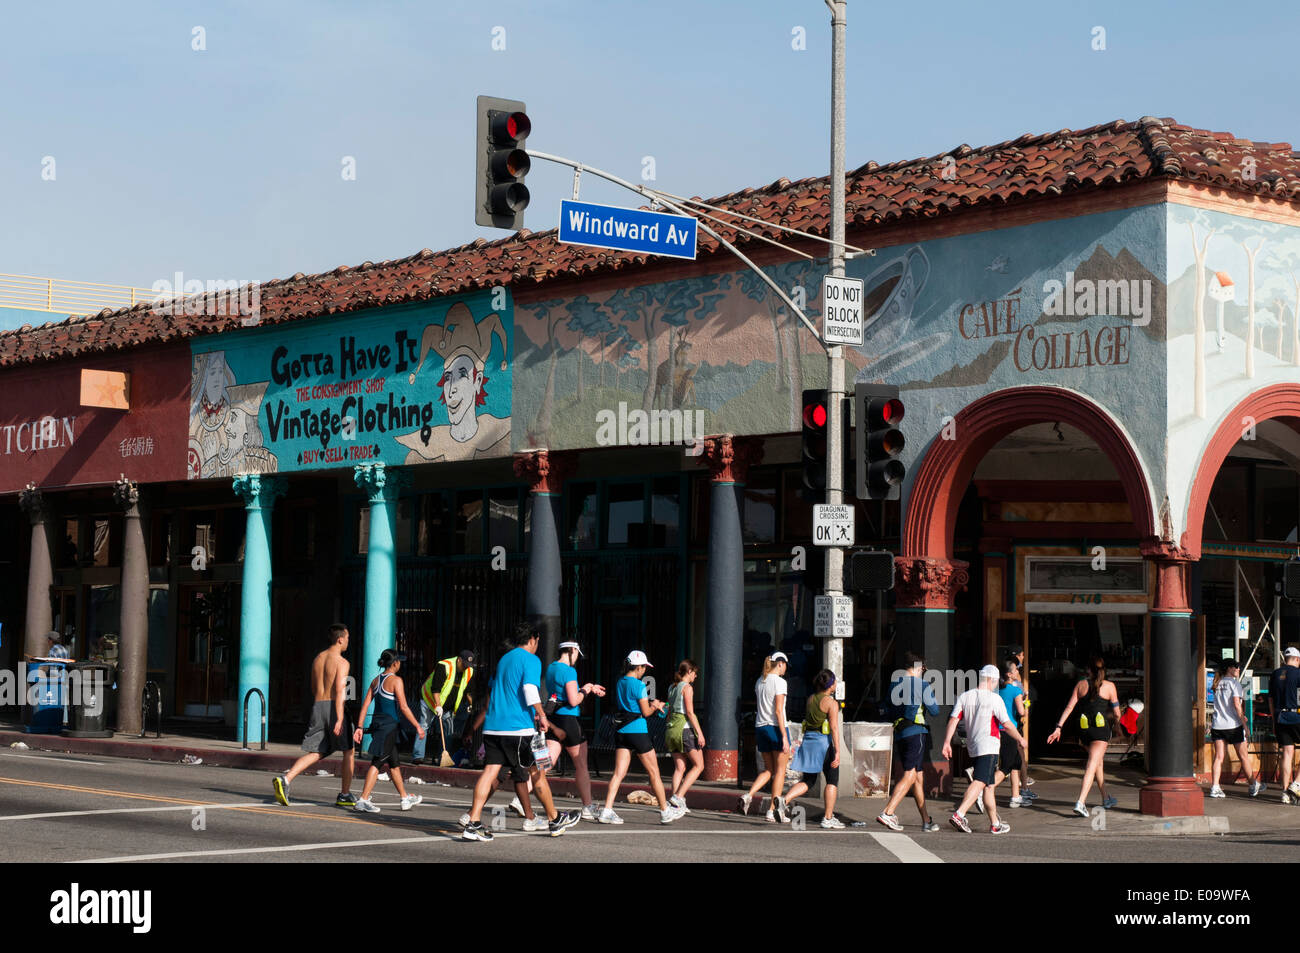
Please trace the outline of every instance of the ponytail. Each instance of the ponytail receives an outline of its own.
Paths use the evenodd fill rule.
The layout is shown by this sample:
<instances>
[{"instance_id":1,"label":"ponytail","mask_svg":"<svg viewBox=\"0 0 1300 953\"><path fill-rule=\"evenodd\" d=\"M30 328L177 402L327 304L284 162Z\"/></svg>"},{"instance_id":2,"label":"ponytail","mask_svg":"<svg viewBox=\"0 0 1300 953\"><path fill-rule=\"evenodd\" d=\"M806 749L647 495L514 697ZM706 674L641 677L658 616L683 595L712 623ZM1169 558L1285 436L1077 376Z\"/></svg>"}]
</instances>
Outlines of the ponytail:
<instances>
[{"instance_id":1,"label":"ponytail","mask_svg":"<svg viewBox=\"0 0 1300 953\"><path fill-rule=\"evenodd\" d=\"M764 659L761 677L766 679L774 669L777 663L770 656Z\"/></svg>"},{"instance_id":2,"label":"ponytail","mask_svg":"<svg viewBox=\"0 0 1300 953\"><path fill-rule=\"evenodd\" d=\"M692 660L688 658L681 661L674 675L674 684L681 682L691 673L699 671L698 665Z\"/></svg>"},{"instance_id":3,"label":"ponytail","mask_svg":"<svg viewBox=\"0 0 1300 953\"><path fill-rule=\"evenodd\" d=\"M1091 663L1092 679L1091 686L1093 693L1099 697L1102 684L1105 680L1106 671L1104 659L1100 657L1095 657Z\"/></svg>"}]
</instances>

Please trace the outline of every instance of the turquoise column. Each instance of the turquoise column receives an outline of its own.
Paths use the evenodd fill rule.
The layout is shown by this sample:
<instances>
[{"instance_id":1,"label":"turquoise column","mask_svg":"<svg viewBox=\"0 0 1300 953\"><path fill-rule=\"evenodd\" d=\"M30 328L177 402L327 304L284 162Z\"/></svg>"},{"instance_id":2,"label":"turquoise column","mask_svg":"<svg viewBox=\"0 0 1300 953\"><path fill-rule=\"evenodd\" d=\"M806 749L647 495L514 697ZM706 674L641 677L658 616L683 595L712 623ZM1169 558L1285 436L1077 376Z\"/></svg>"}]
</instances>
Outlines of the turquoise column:
<instances>
[{"instance_id":1,"label":"turquoise column","mask_svg":"<svg viewBox=\"0 0 1300 953\"><path fill-rule=\"evenodd\" d=\"M249 701L249 726L244 725L244 698L252 688L260 689L269 708L269 678L271 643L271 517L274 501L286 492L286 482L282 478L264 477L257 473L234 477L233 490L244 502L246 509L246 526L240 614L239 686L236 704L238 737L242 739L246 729L250 741L260 737L260 709L256 699Z\"/></svg>"},{"instance_id":2,"label":"turquoise column","mask_svg":"<svg viewBox=\"0 0 1300 953\"><path fill-rule=\"evenodd\" d=\"M354 471L355 484L367 494L369 506L369 525L366 570L366 586L363 637L360 656L353 671L359 699L363 694L372 676L377 674L376 662L383 651L394 646L396 601L396 550L394 538L394 507L402 488L410 484L409 471L386 468L382 462L371 465L357 465Z\"/></svg>"}]
</instances>

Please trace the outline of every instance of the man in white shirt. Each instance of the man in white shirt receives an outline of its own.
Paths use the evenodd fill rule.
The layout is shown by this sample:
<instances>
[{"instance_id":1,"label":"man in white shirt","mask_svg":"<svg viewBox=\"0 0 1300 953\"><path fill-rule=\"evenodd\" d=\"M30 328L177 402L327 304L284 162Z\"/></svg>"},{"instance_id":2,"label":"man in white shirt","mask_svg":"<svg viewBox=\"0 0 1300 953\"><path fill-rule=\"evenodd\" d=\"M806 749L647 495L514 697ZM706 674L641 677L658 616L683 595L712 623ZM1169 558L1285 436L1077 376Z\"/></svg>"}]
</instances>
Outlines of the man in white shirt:
<instances>
[{"instance_id":1,"label":"man in white shirt","mask_svg":"<svg viewBox=\"0 0 1300 953\"><path fill-rule=\"evenodd\" d=\"M965 815L976 799L981 797L990 820L990 834L1002 834L1010 832L1010 825L999 820L996 811L995 794L997 763L1001 745L1001 736L1004 732L1019 744L1025 743L1008 714L1005 704L996 691L1000 676L998 667L986 664L979 672L979 687L964 693L958 698L952 709L942 750L944 758L951 760L952 754L951 742L959 720L965 719L968 752L973 760L972 782L956 812L950 818L951 825L961 832L972 833Z\"/></svg>"}]
</instances>

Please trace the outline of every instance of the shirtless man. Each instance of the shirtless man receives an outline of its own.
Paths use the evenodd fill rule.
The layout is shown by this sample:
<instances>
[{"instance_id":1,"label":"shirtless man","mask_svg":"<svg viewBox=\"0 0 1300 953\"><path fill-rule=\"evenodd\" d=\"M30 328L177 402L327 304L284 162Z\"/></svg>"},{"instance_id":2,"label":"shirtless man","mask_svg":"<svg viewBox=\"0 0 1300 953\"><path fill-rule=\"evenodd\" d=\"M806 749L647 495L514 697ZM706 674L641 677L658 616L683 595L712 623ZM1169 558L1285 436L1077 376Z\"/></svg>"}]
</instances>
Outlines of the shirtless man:
<instances>
[{"instance_id":1,"label":"shirtless man","mask_svg":"<svg viewBox=\"0 0 1300 953\"><path fill-rule=\"evenodd\" d=\"M313 704L308 731L302 744L303 750L309 753L300 758L283 777L277 776L272 781L277 803L288 806L288 787L293 779L318 761L336 751L343 752L342 790L336 801L336 807L355 808L356 798L350 792L354 769L353 728L344 711L347 678L351 667L342 653L348 648L349 634L347 627L339 622L329 627L329 646L317 655L312 665Z\"/></svg>"}]
</instances>

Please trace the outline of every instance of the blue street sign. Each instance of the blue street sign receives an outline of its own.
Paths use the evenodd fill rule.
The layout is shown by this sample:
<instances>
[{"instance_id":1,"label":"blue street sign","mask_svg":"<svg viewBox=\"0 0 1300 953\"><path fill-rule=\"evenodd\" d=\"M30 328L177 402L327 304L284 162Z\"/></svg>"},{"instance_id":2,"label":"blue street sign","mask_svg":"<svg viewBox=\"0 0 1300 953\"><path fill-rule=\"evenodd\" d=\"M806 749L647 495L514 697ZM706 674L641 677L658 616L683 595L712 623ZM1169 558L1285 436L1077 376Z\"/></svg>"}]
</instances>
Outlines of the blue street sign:
<instances>
[{"instance_id":1,"label":"blue street sign","mask_svg":"<svg viewBox=\"0 0 1300 953\"><path fill-rule=\"evenodd\" d=\"M691 217L664 213L562 200L559 238L560 242L647 253L694 260L696 256L697 221Z\"/></svg>"}]
</instances>

